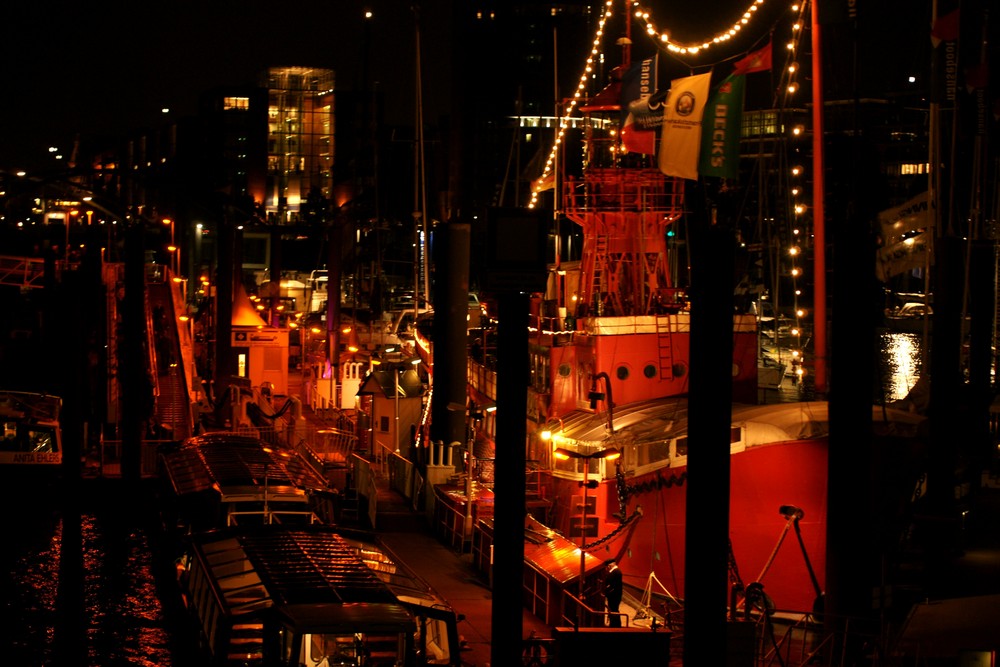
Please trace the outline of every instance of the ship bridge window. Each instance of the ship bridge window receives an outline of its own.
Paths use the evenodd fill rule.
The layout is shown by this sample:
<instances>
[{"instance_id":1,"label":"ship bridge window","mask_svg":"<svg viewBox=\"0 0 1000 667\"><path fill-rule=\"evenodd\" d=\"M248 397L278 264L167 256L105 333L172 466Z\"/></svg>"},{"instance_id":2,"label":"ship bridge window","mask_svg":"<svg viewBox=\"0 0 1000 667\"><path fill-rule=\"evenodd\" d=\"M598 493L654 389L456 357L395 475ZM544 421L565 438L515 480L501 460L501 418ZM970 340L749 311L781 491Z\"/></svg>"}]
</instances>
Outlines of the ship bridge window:
<instances>
[{"instance_id":1,"label":"ship bridge window","mask_svg":"<svg viewBox=\"0 0 1000 667\"><path fill-rule=\"evenodd\" d=\"M303 654L298 663L307 667L332 667L336 665L346 665L361 664L357 661L366 655L378 654L380 661L376 664L402 664L394 661L404 653L404 642L401 636L389 634L382 636L359 633L343 634L313 634L303 636Z\"/></svg>"},{"instance_id":2,"label":"ship bridge window","mask_svg":"<svg viewBox=\"0 0 1000 667\"><path fill-rule=\"evenodd\" d=\"M663 440L642 445L636 448L636 458L635 465L638 467L657 464L669 460L669 441Z\"/></svg>"},{"instance_id":3,"label":"ship bridge window","mask_svg":"<svg viewBox=\"0 0 1000 667\"><path fill-rule=\"evenodd\" d=\"M688 452L688 440L687 436L676 439L676 456L687 456ZM730 430L730 443L731 445L739 443L742 441L742 427L738 426L733 426Z\"/></svg>"},{"instance_id":4,"label":"ship bridge window","mask_svg":"<svg viewBox=\"0 0 1000 667\"><path fill-rule=\"evenodd\" d=\"M58 450L54 433L48 430L33 428L27 428L23 426L19 429L17 422L3 422L3 438L0 442L0 451L13 452L25 452L50 453Z\"/></svg>"}]
</instances>

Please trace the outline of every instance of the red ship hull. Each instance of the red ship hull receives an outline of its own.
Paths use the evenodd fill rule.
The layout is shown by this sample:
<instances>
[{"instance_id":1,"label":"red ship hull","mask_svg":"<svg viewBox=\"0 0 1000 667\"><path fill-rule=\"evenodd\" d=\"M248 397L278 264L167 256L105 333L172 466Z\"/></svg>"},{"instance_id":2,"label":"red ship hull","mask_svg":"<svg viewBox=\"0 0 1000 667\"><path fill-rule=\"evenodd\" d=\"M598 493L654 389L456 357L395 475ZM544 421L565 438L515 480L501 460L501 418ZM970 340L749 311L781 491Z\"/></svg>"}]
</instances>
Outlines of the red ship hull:
<instances>
[{"instance_id":1,"label":"red ship hull","mask_svg":"<svg viewBox=\"0 0 1000 667\"><path fill-rule=\"evenodd\" d=\"M811 612L823 590L826 561L826 532L828 464L827 405L824 401L758 406L737 406L733 413L733 437L729 486L730 510L729 532L732 544L730 583L759 584L778 611ZM552 437L556 445L582 449L614 446L621 451L620 468L628 472L617 481L614 466L591 460L587 478L601 480L591 494L591 530L584 549L599 558L617 558L628 586L664 597L684 598L685 544L689 530L697 530L687 508L686 425L678 402L649 402L635 406L621 406L615 410L616 433L600 442L596 437L602 430L601 415L567 417ZM548 480L548 520L553 528L580 543L582 461L554 464ZM922 419L905 413L891 413L894 431L906 442L918 433ZM650 586L654 574L659 585Z\"/></svg>"}]
</instances>

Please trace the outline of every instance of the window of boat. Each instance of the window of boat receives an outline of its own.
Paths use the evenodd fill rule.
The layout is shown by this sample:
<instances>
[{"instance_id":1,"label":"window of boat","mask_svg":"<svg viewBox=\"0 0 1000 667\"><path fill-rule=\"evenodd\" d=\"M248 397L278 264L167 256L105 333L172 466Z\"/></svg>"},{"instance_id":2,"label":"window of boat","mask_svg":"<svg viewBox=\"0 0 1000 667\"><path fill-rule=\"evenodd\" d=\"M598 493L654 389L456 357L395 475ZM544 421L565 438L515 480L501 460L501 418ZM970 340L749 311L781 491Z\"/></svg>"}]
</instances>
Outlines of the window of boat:
<instances>
[{"instance_id":1,"label":"window of boat","mask_svg":"<svg viewBox=\"0 0 1000 667\"><path fill-rule=\"evenodd\" d=\"M0 451L49 453L58 451L58 445L53 430L34 428L12 421L4 421L3 426L3 438L0 442Z\"/></svg>"},{"instance_id":2,"label":"window of boat","mask_svg":"<svg viewBox=\"0 0 1000 667\"><path fill-rule=\"evenodd\" d=\"M448 626L444 621L427 617L419 617L417 620L418 634L416 646L421 646L419 635L422 628L426 633L424 645L428 664L449 664L450 651L448 641Z\"/></svg>"},{"instance_id":3,"label":"window of boat","mask_svg":"<svg viewBox=\"0 0 1000 667\"><path fill-rule=\"evenodd\" d=\"M533 346L530 352L530 370L532 387L538 391L547 391L547 388L550 384L550 373L551 361L548 348Z\"/></svg>"},{"instance_id":4,"label":"window of boat","mask_svg":"<svg viewBox=\"0 0 1000 667\"><path fill-rule=\"evenodd\" d=\"M675 457L686 457L688 453L688 436L684 436L676 439L676 448ZM730 430L730 442L731 446L736 445L742 442L742 427L738 426L733 426Z\"/></svg>"},{"instance_id":5,"label":"window of boat","mask_svg":"<svg viewBox=\"0 0 1000 667\"><path fill-rule=\"evenodd\" d=\"M679 457L687 457L687 452L688 447L687 440L688 440L687 436L676 438L676 451L675 455Z\"/></svg>"},{"instance_id":6,"label":"window of boat","mask_svg":"<svg viewBox=\"0 0 1000 667\"><path fill-rule=\"evenodd\" d=\"M636 461L635 465L639 467L665 462L669 460L669 441L663 440L643 444L636 447Z\"/></svg>"},{"instance_id":7,"label":"window of boat","mask_svg":"<svg viewBox=\"0 0 1000 667\"><path fill-rule=\"evenodd\" d=\"M399 664L405 644L401 636L395 635L382 636L363 633L339 634L324 633L305 635L302 644L302 650L298 664L301 667L334 667L359 664L388 667Z\"/></svg>"}]
</instances>

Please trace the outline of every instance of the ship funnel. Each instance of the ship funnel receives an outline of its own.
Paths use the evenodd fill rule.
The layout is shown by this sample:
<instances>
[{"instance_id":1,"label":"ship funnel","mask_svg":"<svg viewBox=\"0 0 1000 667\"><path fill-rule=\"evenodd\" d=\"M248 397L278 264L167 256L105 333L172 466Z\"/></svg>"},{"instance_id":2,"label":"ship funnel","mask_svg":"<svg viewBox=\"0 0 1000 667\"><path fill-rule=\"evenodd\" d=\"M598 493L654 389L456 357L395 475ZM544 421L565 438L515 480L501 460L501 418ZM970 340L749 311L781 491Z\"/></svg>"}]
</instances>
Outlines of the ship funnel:
<instances>
[{"instance_id":1,"label":"ship funnel","mask_svg":"<svg viewBox=\"0 0 1000 667\"><path fill-rule=\"evenodd\" d=\"M790 520L792 519L799 520L803 518L804 512L798 507L790 505L783 505L779 507L779 512L785 519Z\"/></svg>"}]
</instances>

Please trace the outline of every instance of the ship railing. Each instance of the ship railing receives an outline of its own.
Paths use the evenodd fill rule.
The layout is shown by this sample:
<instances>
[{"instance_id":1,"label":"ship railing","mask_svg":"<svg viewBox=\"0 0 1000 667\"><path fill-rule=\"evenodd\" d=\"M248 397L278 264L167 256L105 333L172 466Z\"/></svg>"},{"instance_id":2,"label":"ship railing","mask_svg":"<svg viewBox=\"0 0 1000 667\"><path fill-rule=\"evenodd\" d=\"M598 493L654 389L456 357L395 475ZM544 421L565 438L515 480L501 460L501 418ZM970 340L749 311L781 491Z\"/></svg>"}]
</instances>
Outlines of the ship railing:
<instances>
[{"instance_id":1,"label":"ship railing","mask_svg":"<svg viewBox=\"0 0 1000 667\"><path fill-rule=\"evenodd\" d=\"M254 517L260 521L254 521L253 525L260 523L266 525L287 523L284 519L290 519L292 523L300 524L304 523L311 524L322 523L321 519L312 511L282 510L278 511L264 510L232 510L227 515L227 526L233 526L242 525L239 517Z\"/></svg>"},{"instance_id":2,"label":"ship railing","mask_svg":"<svg viewBox=\"0 0 1000 667\"><path fill-rule=\"evenodd\" d=\"M679 217L683 210L683 187L681 179L667 178L657 168L589 168L582 179L566 178L564 190L564 205L568 216L589 212L603 212L640 211L666 213L667 223L675 216Z\"/></svg>"},{"instance_id":3,"label":"ship railing","mask_svg":"<svg viewBox=\"0 0 1000 667\"><path fill-rule=\"evenodd\" d=\"M570 627L605 627L612 616L619 616L622 628L629 627L629 614L625 612L612 612L602 609L595 609L568 590L564 590L562 615L563 625Z\"/></svg>"},{"instance_id":4,"label":"ship railing","mask_svg":"<svg viewBox=\"0 0 1000 667\"><path fill-rule=\"evenodd\" d=\"M39 288L44 287L44 269L45 261L40 258L5 256L0 256L0 284L16 286L24 288ZM55 266L60 267L59 262Z\"/></svg>"},{"instance_id":5,"label":"ship railing","mask_svg":"<svg viewBox=\"0 0 1000 667\"><path fill-rule=\"evenodd\" d=\"M350 454L358 448L358 437L352 432L341 428L295 422L284 425L261 427L249 425L240 426L233 429L234 434L254 437L270 444L288 448L305 446L319 459L326 463L345 463Z\"/></svg>"},{"instance_id":6,"label":"ship railing","mask_svg":"<svg viewBox=\"0 0 1000 667\"><path fill-rule=\"evenodd\" d=\"M107 439L101 438L94 447L85 453L83 475L110 478L121 478L123 474L122 466L123 452L123 440ZM140 476L144 478L154 477L158 474L157 467L158 447L164 444L174 444L173 440L161 440L143 439L140 444L139 471Z\"/></svg>"},{"instance_id":7,"label":"ship railing","mask_svg":"<svg viewBox=\"0 0 1000 667\"><path fill-rule=\"evenodd\" d=\"M471 546L472 536L471 525L467 522L464 510L460 511L439 500L434 506L435 531L438 537L456 552L463 553L467 550L467 546Z\"/></svg>"},{"instance_id":8,"label":"ship railing","mask_svg":"<svg viewBox=\"0 0 1000 667\"><path fill-rule=\"evenodd\" d=\"M790 665L804 665L814 662L821 651L829 647L833 635L822 637L822 623L811 614L806 613L790 618L786 624L781 620L776 620L769 614L760 614L756 617L754 634L757 645L757 658L755 662L759 667L766 667L773 664Z\"/></svg>"},{"instance_id":9,"label":"ship railing","mask_svg":"<svg viewBox=\"0 0 1000 667\"><path fill-rule=\"evenodd\" d=\"M496 398L497 374L496 370L490 368L485 364L474 360L470 357L467 361L467 380L470 386L481 394L495 401Z\"/></svg>"}]
</instances>

